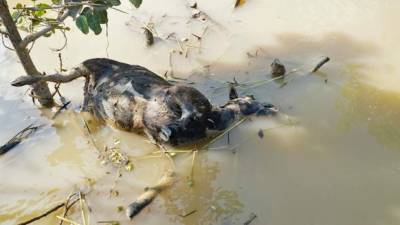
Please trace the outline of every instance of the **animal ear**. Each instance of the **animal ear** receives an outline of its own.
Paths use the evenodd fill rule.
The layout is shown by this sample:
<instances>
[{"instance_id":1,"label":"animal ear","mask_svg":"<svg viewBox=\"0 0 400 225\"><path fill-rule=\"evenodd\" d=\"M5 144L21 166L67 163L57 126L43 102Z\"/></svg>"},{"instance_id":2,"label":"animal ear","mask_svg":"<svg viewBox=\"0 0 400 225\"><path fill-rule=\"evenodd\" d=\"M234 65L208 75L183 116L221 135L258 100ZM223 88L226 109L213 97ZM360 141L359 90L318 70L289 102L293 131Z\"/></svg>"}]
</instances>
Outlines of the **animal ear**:
<instances>
[{"instance_id":1,"label":"animal ear","mask_svg":"<svg viewBox=\"0 0 400 225\"><path fill-rule=\"evenodd\" d=\"M255 99L254 95L249 95L245 96L248 97L252 100L256 100Z\"/></svg>"},{"instance_id":2,"label":"animal ear","mask_svg":"<svg viewBox=\"0 0 400 225\"><path fill-rule=\"evenodd\" d=\"M237 99L239 97L237 92L234 86L232 85L231 84L229 95L229 100Z\"/></svg>"}]
</instances>

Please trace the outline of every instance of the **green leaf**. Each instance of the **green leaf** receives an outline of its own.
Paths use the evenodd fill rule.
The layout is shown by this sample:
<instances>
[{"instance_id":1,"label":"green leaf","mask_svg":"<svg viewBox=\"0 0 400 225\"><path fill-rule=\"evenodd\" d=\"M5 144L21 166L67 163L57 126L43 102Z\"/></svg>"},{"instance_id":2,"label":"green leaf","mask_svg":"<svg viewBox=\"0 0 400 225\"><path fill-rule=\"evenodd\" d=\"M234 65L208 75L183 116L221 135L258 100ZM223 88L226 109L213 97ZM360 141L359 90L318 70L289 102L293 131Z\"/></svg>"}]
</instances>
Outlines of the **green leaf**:
<instances>
[{"instance_id":1,"label":"green leaf","mask_svg":"<svg viewBox=\"0 0 400 225\"><path fill-rule=\"evenodd\" d=\"M107 0L107 2L108 2L113 6L119 6L121 4L120 0Z\"/></svg>"},{"instance_id":2,"label":"green leaf","mask_svg":"<svg viewBox=\"0 0 400 225\"><path fill-rule=\"evenodd\" d=\"M99 5L103 5L101 6L105 7L109 8L107 7L111 7L113 6L112 1L113 0L93 0L93 3Z\"/></svg>"},{"instance_id":3,"label":"green leaf","mask_svg":"<svg viewBox=\"0 0 400 225\"><path fill-rule=\"evenodd\" d=\"M50 37L52 34L52 32L47 32L47 33L42 36L49 38L47 37Z\"/></svg>"},{"instance_id":4,"label":"green leaf","mask_svg":"<svg viewBox=\"0 0 400 225\"><path fill-rule=\"evenodd\" d=\"M100 23L93 14L92 16L88 17L88 23L91 30L97 35L101 33L102 31L102 29Z\"/></svg>"},{"instance_id":5,"label":"green leaf","mask_svg":"<svg viewBox=\"0 0 400 225\"><path fill-rule=\"evenodd\" d=\"M36 26L40 24L41 21L38 19L34 18L32 19L31 20L32 26Z\"/></svg>"},{"instance_id":6,"label":"green leaf","mask_svg":"<svg viewBox=\"0 0 400 225\"><path fill-rule=\"evenodd\" d=\"M89 32L89 27L87 19L84 15L80 15L76 20L75 23L76 21L76 26L83 32L81 33L88 34Z\"/></svg>"},{"instance_id":7,"label":"green leaf","mask_svg":"<svg viewBox=\"0 0 400 225\"><path fill-rule=\"evenodd\" d=\"M20 3L17 3L15 8L18 9L22 9L23 7L24 6Z\"/></svg>"},{"instance_id":8,"label":"green leaf","mask_svg":"<svg viewBox=\"0 0 400 225\"><path fill-rule=\"evenodd\" d=\"M80 15L86 16L86 17L90 14L92 13L92 9L89 7L85 7L82 11Z\"/></svg>"},{"instance_id":9,"label":"green leaf","mask_svg":"<svg viewBox=\"0 0 400 225\"><path fill-rule=\"evenodd\" d=\"M16 24L22 24L24 20L24 17L21 16L21 13L23 12L19 11L15 11L12 13L12 17Z\"/></svg>"},{"instance_id":10,"label":"green leaf","mask_svg":"<svg viewBox=\"0 0 400 225\"><path fill-rule=\"evenodd\" d=\"M97 8L95 8L93 12L94 16L96 17L100 24L106 24L108 23L108 19L107 12L105 9Z\"/></svg>"},{"instance_id":11,"label":"green leaf","mask_svg":"<svg viewBox=\"0 0 400 225\"><path fill-rule=\"evenodd\" d=\"M46 15L46 10L36 10L38 11L33 11L32 14L36 17L42 17L45 13Z\"/></svg>"},{"instance_id":12,"label":"green leaf","mask_svg":"<svg viewBox=\"0 0 400 225\"><path fill-rule=\"evenodd\" d=\"M52 3L56 5L60 5L61 4L61 0L51 0Z\"/></svg>"},{"instance_id":13,"label":"green leaf","mask_svg":"<svg viewBox=\"0 0 400 225\"><path fill-rule=\"evenodd\" d=\"M142 3L142 0L130 0L131 3L137 8L139 8Z\"/></svg>"},{"instance_id":14,"label":"green leaf","mask_svg":"<svg viewBox=\"0 0 400 225\"><path fill-rule=\"evenodd\" d=\"M44 3L40 3L35 6L40 10L49 9L51 8L50 5Z\"/></svg>"},{"instance_id":15,"label":"green leaf","mask_svg":"<svg viewBox=\"0 0 400 225\"><path fill-rule=\"evenodd\" d=\"M12 16L12 17L14 21L18 19L21 13L18 11L14 11L11 16Z\"/></svg>"},{"instance_id":16,"label":"green leaf","mask_svg":"<svg viewBox=\"0 0 400 225\"><path fill-rule=\"evenodd\" d=\"M89 28L97 35L101 33L102 31L102 27L101 29L99 18L96 16L94 16L93 11L91 8L87 7L85 7L82 12L81 15L85 16L86 17Z\"/></svg>"}]
</instances>

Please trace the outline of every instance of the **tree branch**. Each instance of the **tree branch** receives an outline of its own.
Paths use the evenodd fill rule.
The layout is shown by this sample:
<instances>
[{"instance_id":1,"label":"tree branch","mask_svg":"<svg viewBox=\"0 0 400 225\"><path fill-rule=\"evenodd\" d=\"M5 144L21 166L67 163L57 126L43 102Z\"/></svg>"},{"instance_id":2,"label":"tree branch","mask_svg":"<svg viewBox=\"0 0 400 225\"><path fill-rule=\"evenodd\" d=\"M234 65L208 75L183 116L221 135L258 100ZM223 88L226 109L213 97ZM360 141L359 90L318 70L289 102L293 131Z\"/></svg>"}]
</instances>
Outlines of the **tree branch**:
<instances>
[{"instance_id":1,"label":"tree branch","mask_svg":"<svg viewBox=\"0 0 400 225\"><path fill-rule=\"evenodd\" d=\"M71 81L80 77L85 77L89 75L89 71L82 65L79 66L73 69L68 73L66 74L62 74L58 73L50 75L42 76L23 76L19 77L13 81L12 80L11 85L19 87L19 86L30 85L34 84L38 82L46 82L63 83L67 83Z\"/></svg>"},{"instance_id":2,"label":"tree branch","mask_svg":"<svg viewBox=\"0 0 400 225\"><path fill-rule=\"evenodd\" d=\"M34 33L28 35L24 38L20 44L21 49L22 48L26 48L28 44L36 40L47 33L51 31L57 25L53 24L49 24L41 30L38 31ZM69 10L65 10L65 12L60 15L57 19L58 24L61 23L69 16L68 11Z\"/></svg>"}]
</instances>

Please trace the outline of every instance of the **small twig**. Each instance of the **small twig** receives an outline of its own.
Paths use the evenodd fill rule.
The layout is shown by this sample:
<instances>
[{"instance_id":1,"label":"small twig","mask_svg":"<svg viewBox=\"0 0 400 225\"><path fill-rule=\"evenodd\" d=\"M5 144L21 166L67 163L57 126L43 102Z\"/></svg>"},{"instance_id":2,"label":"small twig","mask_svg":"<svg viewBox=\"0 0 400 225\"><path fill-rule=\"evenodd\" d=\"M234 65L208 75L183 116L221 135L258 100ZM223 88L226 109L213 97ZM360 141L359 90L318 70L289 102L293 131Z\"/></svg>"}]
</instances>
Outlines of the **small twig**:
<instances>
[{"instance_id":1,"label":"small twig","mask_svg":"<svg viewBox=\"0 0 400 225\"><path fill-rule=\"evenodd\" d=\"M54 207L42 214L29 220L18 224L19 225L26 225L38 220L49 215L50 214L56 211L66 205L64 204L66 203L62 203L58 204L58 205Z\"/></svg>"},{"instance_id":2,"label":"small twig","mask_svg":"<svg viewBox=\"0 0 400 225\"><path fill-rule=\"evenodd\" d=\"M7 49L13 51L14 51L16 50L10 47L5 44L4 37L6 35L2 34L1 33L2 42L3 46Z\"/></svg>"},{"instance_id":3,"label":"small twig","mask_svg":"<svg viewBox=\"0 0 400 225\"><path fill-rule=\"evenodd\" d=\"M59 69L60 73L63 72L63 66L62 53L60 52L58 53L59 65Z\"/></svg>"},{"instance_id":4,"label":"small twig","mask_svg":"<svg viewBox=\"0 0 400 225\"><path fill-rule=\"evenodd\" d=\"M71 102L72 101L67 101L69 102L64 103L57 111L53 116L52 119L54 119L60 114L63 109L66 109Z\"/></svg>"},{"instance_id":5,"label":"small twig","mask_svg":"<svg viewBox=\"0 0 400 225\"><path fill-rule=\"evenodd\" d=\"M130 14L127 12L114 7L112 7L110 8L118 12L126 14ZM101 5L100 4L100 6L101 6Z\"/></svg>"},{"instance_id":6,"label":"small twig","mask_svg":"<svg viewBox=\"0 0 400 225\"><path fill-rule=\"evenodd\" d=\"M202 147L201 149L205 149L214 143L226 134L228 133L235 128L248 119L248 117L245 117L243 118L228 128L226 129L221 133L215 137L209 142Z\"/></svg>"},{"instance_id":7,"label":"small twig","mask_svg":"<svg viewBox=\"0 0 400 225\"><path fill-rule=\"evenodd\" d=\"M193 151L192 157L191 168L190 177L189 181L191 184L192 187L194 184L194 166L197 150L195 150L195 151Z\"/></svg>"},{"instance_id":8,"label":"small twig","mask_svg":"<svg viewBox=\"0 0 400 225\"><path fill-rule=\"evenodd\" d=\"M150 153L152 154L167 153L173 153L171 154L180 153L191 153L194 151L192 150L167 150L165 151L157 151Z\"/></svg>"},{"instance_id":9,"label":"small twig","mask_svg":"<svg viewBox=\"0 0 400 225\"><path fill-rule=\"evenodd\" d=\"M12 137L7 143L1 146L0 147L0 155L7 153L10 150L19 144L25 139L27 138L34 132L39 128L42 126L33 126L33 124L31 124L25 128Z\"/></svg>"},{"instance_id":10,"label":"small twig","mask_svg":"<svg viewBox=\"0 0 400 225\"><path fill-rule=\"evenodd\" d=\"M34 40L28 50L28 53L31 53L32 50L35 45L36 40L35 42Z\"/></svg>"},{"instance_id":11,"label":"small twig","mask_svg":"<svg viewBox=\"0 0 400 225\"><path fill-rule=\"evenodd\" d=\"M89 136L90 141L91 143L100 154L101 152L96 143L92 135L89 127L85 119L82 116L83 123L84 121L84 126L86 130L87 136Z\"/></svg>"},{"instance_id":12,"label":"small twig","mask_svg":"<svg viewBox=\"0 0 400 225\"><path fill-rule=\"evenodd\" d=\"M253 213L251 213L248 220L246 222L245 221L243 225L249 225L251 222L252 224L252 222L256 217L257 219L257 215Z\"/></svg>"},{"instance_id":13,"label":"small twig","mask_svg":"<svg viewBox=\"0 0 400 225\"><path fill-rule=\"evenodd\" d=\"M82 219L83 225L86 225L86 217L84 208L83 203L82 195L80 191L79 193L79 197L80 207Z\"/></svg>"},{"instance_id":14,"label":"small twig","mask_svg":"<svg viewBox=\"0 0 400 225\"><path fill-rule=\"evenodd\" d=\"M97 223L102 224L117 225L121 224L118 222L120 221L113 220L109 220L111 221L97 221Z\"/></svg>"},{"instance_id":15,"label":"small twig","mask_svg":"<svg viewBox=\"0 0 400 225\"><path fill-rule=\"evenodd\" d=\"M34 33L28 35L21 41L20 46L21 48L25 48L29 43L34 41L49 32L56 27L55 26L54 24L49 24L41 30L38 31ZM57 22L60 23L62 23L69 15L69 10L65 10L65 12L57 18Z\"/></svg>"},{"instance_id":16,"label":"small twig","mask_svg":"<svg viewBox=\"0 0 400 225\"><path fill-rule=\"evenodd\" d=\"M72 193L74 194L71 194L68 198L65 203L65 207L63 215L63 217L64 219L67 215L69 210L75 203L79 201L79 198L76 199L70 203L71 199L75 196L78 194L76 193ZM62 220L61 219L59 225L62 225L64 221Z\"/></svg>"},{"instance_id":17,"label":"small twig","mask_svg":"<svg viewBox=\"0 0 400 225\"><path fill-rule=\"evenodd\" d=\"M316 72L325 64L329 61L330 61L330 58L328 57L324 57L315 67L312 71L311 73L315 73Z\"/></svg>"},{"instance_id":18,"label":"small twig","mask_svg":"<svg viewBox=\"0 0 400 225\"><path fill-rule=\"evenodd\" d=\"M80 224L74 221L68 219L60 216L56 216L57 218L68 223L75 225L80 225Z\"/></svg>"},{"instance_id":19,"label":"small twig","mask_svg":"<svg viewBox=\"0 0 400 225\"><path fill-rule=\"evenodd\" d=\"M181 215L178 215L183 218L184 218L193 214L197 212L197 210L193 210L185 214Z\"/></svg>"},{"instance_id":20,"label":"small twig","mask_svg":"<svg viewBox=\"0 0 400 225\"><path fill-rule=\"evenodd\" d=\"M110 44L109 39L109 30L108 21L106 24L106 32L105 32L107 44L106 45L106 55L108 59L109 56L109 48Z\"/></svg>"},{"instance_id":21,"label":"small twig","mask_svg":"<svg viewBox=\"0 0 400 225\"><path fill-rule=\"evenodd\" d=\"M146 40L146 44L148 47L152 45L153 45L154 41L154 37L152 31L146 27L142 27L142 28L144 31L145 36Z\"/></svg>"},{"instance_id":22,"label":"small twig","mask_svg":"<svg viewBox=\"0 0 400 225\"><path fill-rule=\"evenodd\" d=\"M59 48L49 48L53 51L59 52L61 51L66 48L66 47L68 44L68 39L64 30L60 29L59 30L62 34L64 38L64 42L62 46Z\"/></svg>"}]
</instances>

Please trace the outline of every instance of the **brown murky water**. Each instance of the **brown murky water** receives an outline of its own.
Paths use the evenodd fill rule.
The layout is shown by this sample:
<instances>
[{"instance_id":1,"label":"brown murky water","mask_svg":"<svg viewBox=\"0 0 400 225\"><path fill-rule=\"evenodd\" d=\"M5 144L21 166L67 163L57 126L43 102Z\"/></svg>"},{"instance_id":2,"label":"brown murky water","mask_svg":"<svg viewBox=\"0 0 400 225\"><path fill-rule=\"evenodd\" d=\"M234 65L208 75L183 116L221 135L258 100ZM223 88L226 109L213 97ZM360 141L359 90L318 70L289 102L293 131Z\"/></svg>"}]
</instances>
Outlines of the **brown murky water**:
<instances>
[{"instance_id":1,"label":"brown murky water","mask_svg":"<svg viewBox=\"0 0 400 225\"><path fill-rule=\"evenodd\" d=\"M62 93L73 102L73 108L51 121L52 112L37 109L31 102L24 88L11 88L8 82L23 72L13 52L0 48L0 143L6 142L16 132L30 123L45 124L44 128L10 152L0 158L0 224L16 224L39 214L64 200L71 193L78 190L89 191L87 202L91 210L90 225L102 221L116 220L123 224L243 224L252 212L258 216L251 224L290 225L330 224L353 225L381 225L400 224L400 81L398 61L400 51L398 26L400 3L394 0L374 1L286 1L249 1L241 8L233 11L233 1L218 1L206 0L199 2L199 8L208 14L214 22L188 21L191 14L186 2L181 0L161 1L145 0L140 10L122 7L129 15L113 12L110 20L108 44L104 33L98 37L72 32L68 33L68 47L63 51L64 67L69 68L88 58L108 56L121 61L143 65L160 74L170 70L170 50L180 48L176 41L159 39L150 49L145 47L139 24L152 21L159 36L164 37L174 31L178 40L189 37L187 57L174 53L171 62L175 76L188 78L216 104L222 104L227 98L226 81L236 80L254 84L239 89L242 94L254 94L257 99L273 103L281 108L280 116L272 118L256 118L242 124L220 140L207 151L200 151L194 160L193 187L188 184L192 161L192 153L181 153L174 157L178 180L172 188L162 193L153 204L130 223L117 206L125 206L134 200L146 186L154 184L171 165L165 157L140 157L158 150L144 137L93 124L95 141L99 146L112 145L119 139L119 147L131 157L134 169L130 172L121 169L122 177L118 178L119 171L110 164L104 164L88 140L82 122L82 115L76 113L82 99L82 80L62 86ZM57 54L49 49L61 46L63 42L62 35L38 41L33 51L34 60L42 70L52 74L58 67ZM261 83L269 79L269 65L276 56L293 72L283 81ZM324 55L333 59L316 74L309 74L310 70ZM57 224L60 211L35 224ZM79 210L72 210L69 218L81 223ZM190 34L204 35L200 43ZM264 138L259 138L257 133L264 128ZM118 191L118 195L110 194L110 190ZM181 217L194 210L192 215Z\"/></svg>"}]
</instances>

